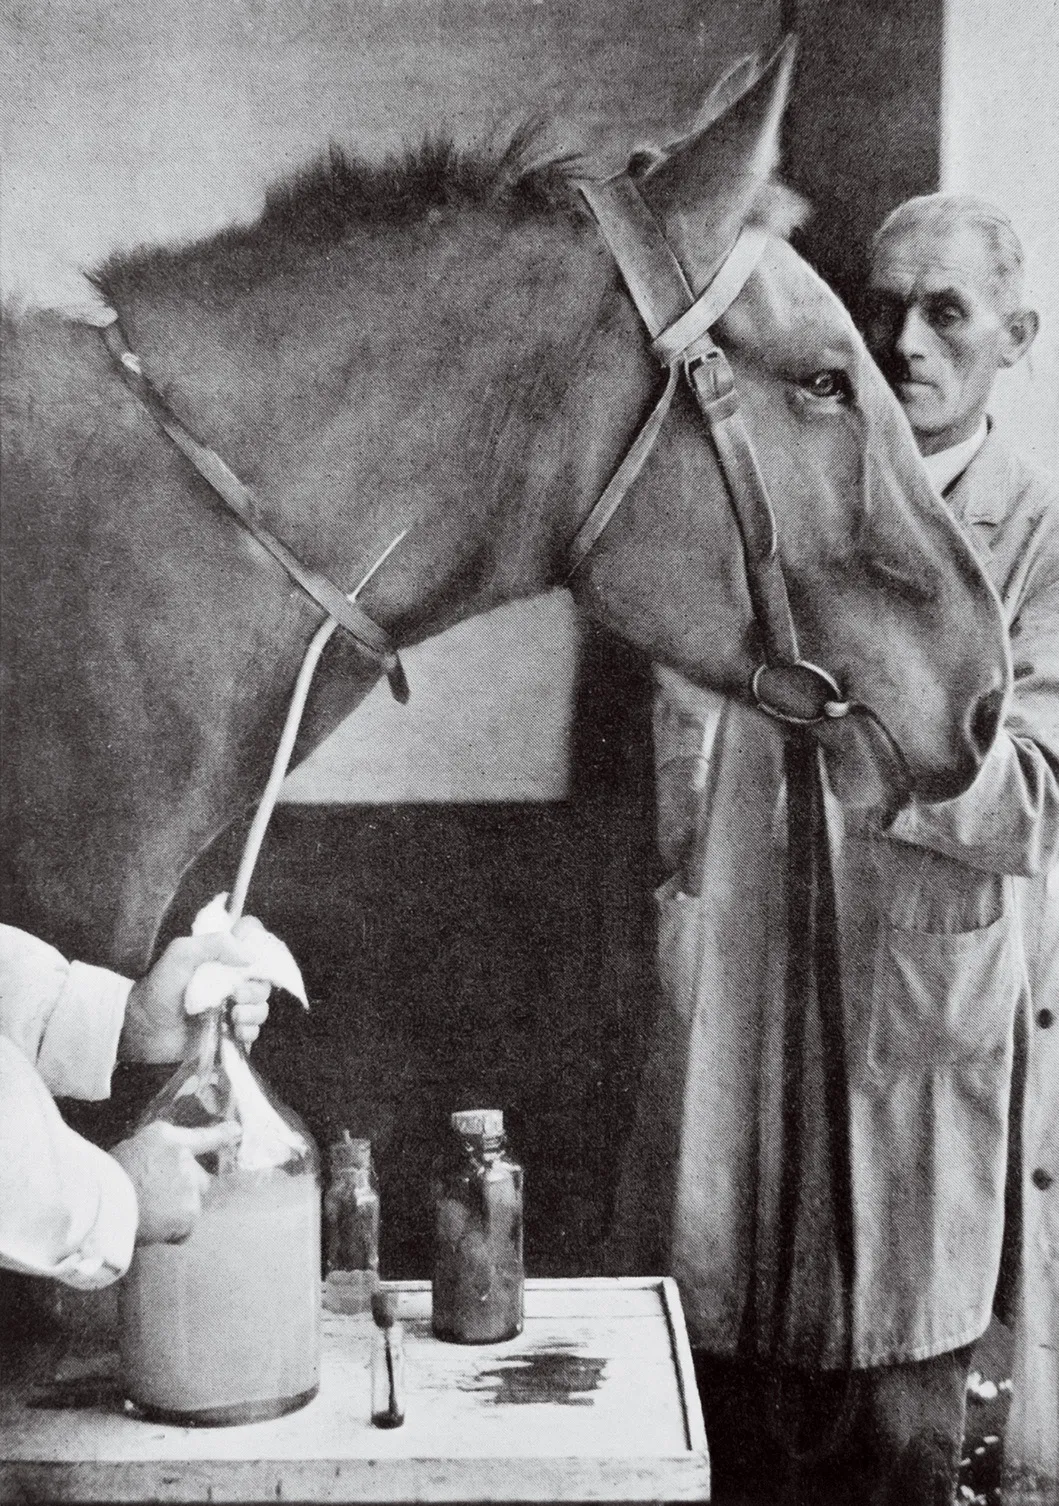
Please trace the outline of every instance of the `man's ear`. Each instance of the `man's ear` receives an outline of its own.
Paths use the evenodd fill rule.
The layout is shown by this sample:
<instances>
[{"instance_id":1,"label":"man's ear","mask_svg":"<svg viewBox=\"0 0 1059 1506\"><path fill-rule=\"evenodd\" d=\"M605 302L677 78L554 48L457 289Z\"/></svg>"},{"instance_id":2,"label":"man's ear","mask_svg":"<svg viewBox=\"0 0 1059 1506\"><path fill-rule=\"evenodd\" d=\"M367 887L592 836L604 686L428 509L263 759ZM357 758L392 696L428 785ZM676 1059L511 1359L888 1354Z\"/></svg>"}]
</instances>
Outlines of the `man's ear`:
<instances>
[{"instance_id":1,"label":"man's ear","mask_svg":"<svg viewBox=\"0 0 1059 1506\"><path fill-rule=\"evenodd\" d=\"M1039 317L1036 311L1029 309L1023 309L1008 315L1005 320L1005 341L1001 356L1002 366L1009 367L1015 365L1030 349L1037 335L1039 327Z\"/></svg>"}]
</instances>

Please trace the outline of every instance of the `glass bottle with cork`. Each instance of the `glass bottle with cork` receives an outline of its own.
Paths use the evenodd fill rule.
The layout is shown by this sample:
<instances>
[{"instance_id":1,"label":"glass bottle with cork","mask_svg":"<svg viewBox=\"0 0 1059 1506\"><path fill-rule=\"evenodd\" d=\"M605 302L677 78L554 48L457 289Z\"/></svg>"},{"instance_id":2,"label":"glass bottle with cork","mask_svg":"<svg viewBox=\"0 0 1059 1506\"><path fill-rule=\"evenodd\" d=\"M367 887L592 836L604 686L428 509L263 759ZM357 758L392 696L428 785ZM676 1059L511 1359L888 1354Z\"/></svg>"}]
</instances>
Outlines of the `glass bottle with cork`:
<instances>
[{"instance_id":1,"label":"glass bottle with cork","mask_svg":"<svg viewBox=\"0 0 1059 1506\"><path fill-rule=\"evenodd\" d=\"M200 1216L185 1242L139 1246L119 1291L120 1348L125 1396L147 1418L188 1426L239 1424L280 1416L309 1402L318 1390L320 1338L320 1177L316 1147L299 1119L273 1096L231 1034L226 1008L203 1013L198 1043L141 1117L140 1126L159 1120L188 1127L234 1121L242 1128L238 1142L199 1160L210 1176Z\"/></svg>"},{"instance_id":2,"label":"glass bottle with cork","mask_svg":"<svg viewBox=\"0 0 1059 1506\"><path fill-rule=\"evenodd\" d=\"M453 1343L476 1344L499 1342L517 1336L523 1327L523 1168L506 1155L503 1111L487 1109L456 1112L450 1118L455 1137L452 1157L434 1178L435 1256L432 1289L432 1328L436 1337Z\"/></svg>"},{"instance_id":3,"label":"glass bottle with cork","mask_svg":"<svg viewBox=\"0 0 1059 1506\"><path fill-rule=\"evenodd\" d=\"M329 1146L330 1178L324 1201L327 1273L323 1304L330 1312L357 1313L369 1311L379 1283L379 1239L380 1205L377 1179L372 1159L370 1139L351 1137L348 1130L343 1130L340 1138Z\"/></svg>"}]
</instances>

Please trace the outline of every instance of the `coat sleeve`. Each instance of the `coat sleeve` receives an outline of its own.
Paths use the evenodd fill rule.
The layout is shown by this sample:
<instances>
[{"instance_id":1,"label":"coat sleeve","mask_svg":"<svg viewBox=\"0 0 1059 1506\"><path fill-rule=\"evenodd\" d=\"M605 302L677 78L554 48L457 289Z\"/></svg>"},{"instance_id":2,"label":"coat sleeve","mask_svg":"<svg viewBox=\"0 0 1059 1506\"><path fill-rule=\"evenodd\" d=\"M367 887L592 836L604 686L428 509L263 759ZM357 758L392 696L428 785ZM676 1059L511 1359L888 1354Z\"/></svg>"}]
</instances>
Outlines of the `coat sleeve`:
<instances>
[{"instance_id":1,"label":"coat sleeve","mask_svg":"<svg viewBox=\"0 0 1059 1506\"><path fill-rule=\"evenodd\" d=\"M37 1070L46 1085L54 1095L93 1100L107 1098L131 982L105 969L66 961L59 952L41 940L9 925L0 926L0 1034L15 1043Z\"/></svg>"},{"instance_id":2,"label":"coat sleeve","mask_svg":"<svg viewBox=\"0 0 1059 1506\"><path fill-rule=\"evenodd\" d=\"M57 1279L72 1287L91 1288L107 1285L125 1273L131 1259L137 1224L137 1200L131 1181L113 1158L75 1133L63 1122L39 1073L15 1044L0 1036L0 1258L0 1265L20 1272Z\"/></svg>"},{"instance_id":3,"label":"coat sleeve","mask_svg":"<svg viewBox=\"0 0 1059 1506\"><path fill-rule=\"evenodd\" d=\"M900 841L928 848L988 873L1030 876L1045 873L1059 860L1059 579L1053 578L1048 585L1026 597L1011 628L1014 687L1006 722L971 788L957 799L932 806L913 802L895 817L887 834Z\"/></svg>"},{"instance_id":4,"label":"coat sleeve","mask_svg":"<svg viewBox=\"0 0 1059 1506\"><path fill-rule=\"evenodd\" d=\"M52 1092L82 1098L107 1098L130 982L104 969L68 962L45 942L12 927L0 927L0 1265L84 1289L108 1284L124 1273L131 1258L137 1224L137 1203L132 1183L116 1161L66 1126L52 1100Z\"/></svg>"}]
</instances>

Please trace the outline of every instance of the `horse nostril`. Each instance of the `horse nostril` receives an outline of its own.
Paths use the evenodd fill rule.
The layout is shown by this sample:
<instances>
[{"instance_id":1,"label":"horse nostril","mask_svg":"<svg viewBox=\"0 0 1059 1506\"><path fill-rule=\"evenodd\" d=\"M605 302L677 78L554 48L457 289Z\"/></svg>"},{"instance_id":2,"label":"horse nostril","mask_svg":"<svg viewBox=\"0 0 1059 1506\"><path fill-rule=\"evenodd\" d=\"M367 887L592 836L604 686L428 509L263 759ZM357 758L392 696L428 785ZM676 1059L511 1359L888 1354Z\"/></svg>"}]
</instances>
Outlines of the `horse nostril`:
<instances>
[{"instance_id":1,"label":"horse nostril","mask_svg":"<svg viewBox=\"0 0 1059 1506\"><path fill-rule=\"evenodd\" d=\"M998 731L1004 698L1002 690L994 690L981 697L971 715L969 729L971 741L977 752L984 757L990 749Z\"/></svg>"}]
</instances>

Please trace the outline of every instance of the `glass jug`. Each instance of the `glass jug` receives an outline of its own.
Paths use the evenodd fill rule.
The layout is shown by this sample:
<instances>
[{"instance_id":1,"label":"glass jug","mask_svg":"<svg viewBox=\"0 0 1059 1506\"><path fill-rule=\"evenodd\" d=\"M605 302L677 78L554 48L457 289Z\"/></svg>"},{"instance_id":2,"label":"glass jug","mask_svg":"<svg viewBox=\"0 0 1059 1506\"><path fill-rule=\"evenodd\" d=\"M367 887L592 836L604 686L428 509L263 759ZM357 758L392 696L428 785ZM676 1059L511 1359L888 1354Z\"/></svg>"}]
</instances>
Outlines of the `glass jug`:
<instances>
[{"instance_id":1,"label":"glass jug","mask_svg":"<svg viewBox=\"0 0 1059 1506\"><path fill-rule=\"evenodd\" d=\"M187 1127L235 1120L243 1127L240 1142L199 1160L212 1177L199 1219L185 1242L139 1246L119 1292L121 1367L126 1396L143 1416L162 1422L210 1426L243 1423L281 1416L310 1401L319 1384L321 1261L319 1163L315 1144L295 1115L276 1100L231 1035L225 1010L204 1014L199 1044L143 1113L138 1128L160 1119Z\"/></svg>"}]
</instances>

